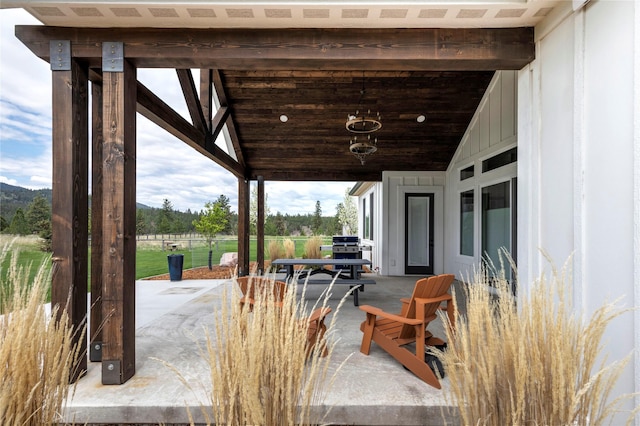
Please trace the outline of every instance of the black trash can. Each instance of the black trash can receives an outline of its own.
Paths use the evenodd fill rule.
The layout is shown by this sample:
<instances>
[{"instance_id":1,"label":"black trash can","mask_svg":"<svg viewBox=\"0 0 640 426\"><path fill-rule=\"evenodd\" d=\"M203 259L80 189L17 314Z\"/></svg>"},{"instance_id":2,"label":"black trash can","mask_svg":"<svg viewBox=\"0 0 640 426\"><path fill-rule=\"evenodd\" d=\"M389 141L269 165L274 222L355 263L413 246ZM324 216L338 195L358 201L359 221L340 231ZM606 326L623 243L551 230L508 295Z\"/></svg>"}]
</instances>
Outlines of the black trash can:
<instances>
[{"instance_id":1,"label":"black trash can","mask_svg":"<svg viewBox=\"0 0 640 426\"><path fill-rule=\"evenodd\" d=\"M182 278L183 264L184 254L172 254L167 256L168 258L168 265L169 269L170 281L180 281Z\"/></svg>"}]
</instances>

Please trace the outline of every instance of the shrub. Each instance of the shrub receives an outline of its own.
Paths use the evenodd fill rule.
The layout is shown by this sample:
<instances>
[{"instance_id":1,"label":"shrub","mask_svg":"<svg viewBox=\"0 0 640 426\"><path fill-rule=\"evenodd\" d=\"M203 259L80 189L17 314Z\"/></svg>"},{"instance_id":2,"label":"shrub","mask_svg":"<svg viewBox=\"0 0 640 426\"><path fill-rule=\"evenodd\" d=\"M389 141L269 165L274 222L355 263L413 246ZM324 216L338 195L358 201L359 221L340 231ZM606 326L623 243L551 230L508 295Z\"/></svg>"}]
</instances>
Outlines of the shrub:
<instances>
[{"instance_id":1,"label":"shrub","mask_svg":"<svg viewBox=\"0 0 640 426\"><path fill-rule=\"evenodd\" d=\"M614 304L607 304L596 310L588 321L575 313L568 287L568 274L565 267L559 272L554 268L549 282L544 276L532 285L530 294L520 297L517 306L503 268L497 274L486 267L477 272L465 292L467 300L466 315L457 314L456 329L447 331L448 349L435 354L441 359L450 381L449 397L459 409L462 424L477 425L537 424L542 425L601 425L618 405L619 401L607 403L608 398L627 361L606 365L606 357L601 358L601 339L609 323L623 312L614 308ZM493 296L486 290L489 283L496 287L498 296Z\"/></svg>"},{"instance_id":2,"label":"shrub","mask_svg":"<svg viewBox=\"0 0 640 426\"><path fill-rule=\"evenodd\" d=\"M19 267L17 263L18 256L14 252L10 260L8 270L0 270L0 343L0 424L38 425L53 424L58 421L69 390L69 381L71 370L79 356L78 349L73 342L73 330L69 327L66 311L58 312L58 307L53 307L51 315L59 321L49 320L44 303L50 281L50 269L43 263L32 283L28 282L29 268ZM10 250L10 245L5 245L0 256L1 266Z\"/></svg>"}]
</instances>

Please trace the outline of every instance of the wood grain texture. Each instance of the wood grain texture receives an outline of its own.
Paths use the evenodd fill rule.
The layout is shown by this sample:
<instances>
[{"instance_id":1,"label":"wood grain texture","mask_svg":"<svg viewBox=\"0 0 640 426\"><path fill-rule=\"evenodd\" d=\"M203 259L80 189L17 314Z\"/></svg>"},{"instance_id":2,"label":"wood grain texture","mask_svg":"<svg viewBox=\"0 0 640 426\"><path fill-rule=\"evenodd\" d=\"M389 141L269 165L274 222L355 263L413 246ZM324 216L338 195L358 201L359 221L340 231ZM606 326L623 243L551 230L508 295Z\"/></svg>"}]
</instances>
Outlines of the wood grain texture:
<instances>
[{"instance_id":1,"label":"wood grain texture","mask_svg":"<svg viewBox=\"0 0 640 426\"><path fill-rule=\"evenodd\" d=\"M264 272L265 250L265 235L264 231L265 217L265 195L264 178L261 176L257 176L257 222L256 226L257 240L257 257L256 259L259 272Z\"/></svg>"},{"instance_id":2,"label":"wood grain texture","mask_svg":"<svg viewBox=\"0 0 640 426\"><path fill-rule=\"evenodd\" d=\"M72 55L91 65L98 64L101 40L124 40L127 58L136 66L178 68L194 125L189 123L144 87L139 85L139 111L157 124L238 177L254 180L260 175L266 180L380 180L383 170L410 171L420 170L445 171L496 70L520 69L535 58L532 28L446 29L239 29L57 28L37 26L18 26L16 35L39 56L47 60L49 39L72 39ZM351 135L344 126L348 116L358 110L381 113L383 128L374 135L378 138L378 151L362 164L348 151ZM188 68L201 68L201 93L207 99L200 99L201 118ZM231 142L230 155L213 143L224 126ZM215 112L208 91L217 98L220 108ZM420 114L427 118L422 124L415 121ZM284 124L279 118L282 114L289 118Z\"/></svg>"},{"instance_id":3,"label":"wood grain texture","mask_svg":"<svg viewBox=\"0 0 640 426\"><path fill-rule=\"evenodd\" d=\"M103 102L102 83L91 82L92 102L92 177L91 228L91 287L90 325L89 335L91 344L99 344L99 351L90 350L90 360L94 362L101 361L102 329L102 284L103 270L102 266L103 258L103 162L103 144L104 140L103 129Z\"/></svg>"},{"instance_id":4,"label":"wood grain texture","mask_svg":"<svg viewBox=\"0 0 640 426\"><path fill-rule=\"evenodd\" d=\"M250 182L244 179L240 178L238 180L238 276L249 275L249 252L250 230L249 226L250 198Z\"/></svg>"},{"instance_id":5,"label":"wood grain texture","mask_svg":"<svg viewBox=\"0 0 640 426\"><path fill-rule=\"evenodd\" d=\"M104 319L102 360L104 365L110 361L119 361L120 369L117 380L112 381L106 380L103 373L103 384L118 384L126 382L135 372L135 269L136 243L135 239L136 199L136 70L129 62L125 61L124 72L103 72L103 180L104 184L103 195L104 216L103 221L103 315Z\"/></svg>"},{"instance_id":6,"label":"wood grain texture","mask_svg":"<svg viewBox=\"0 0 640 426\"><path fill-rule=\"evenodd\" d=\"M33 26L17 26L15 35L38 56L48 60L48 40L53 39L72 39L72 55L96 61L100 58L100 45L103 41L120 40L126 44L127 55L137 67L196 68L231 68L239 70L263 69L284 70L296 69L315 70L475 70L520 69L534 59L533 28L361 29L352 28L314 29L217 29L97 28L76 28Z\"/></svg>"},{"instance_id":7,"label":"wood grain texture","mask_svg":"<svg viewBox=\"0 0 640 426\"><path fill-rule=\"evenodd\" d=\"M86 339L82 339L86 325L87 305L88 257L88 88L87 70L72 59L70 71L52 71L53 118L52 129L52 155L53 159L52 180L52 256L53 262L51 298L53 306L57 305L62 309L66 309L70 323L76 330L84 331L74 335L82 354L72 373L72 380L76 379L86 371Z\"/></svg>"}]
</instances>

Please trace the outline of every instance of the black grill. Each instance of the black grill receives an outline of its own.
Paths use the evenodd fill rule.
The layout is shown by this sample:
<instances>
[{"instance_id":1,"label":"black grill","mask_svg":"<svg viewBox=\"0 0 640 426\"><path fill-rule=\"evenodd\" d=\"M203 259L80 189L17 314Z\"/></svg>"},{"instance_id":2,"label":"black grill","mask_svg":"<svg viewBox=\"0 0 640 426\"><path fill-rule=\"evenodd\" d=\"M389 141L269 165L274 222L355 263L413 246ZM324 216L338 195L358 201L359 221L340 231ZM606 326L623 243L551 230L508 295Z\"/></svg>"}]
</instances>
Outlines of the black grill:
<instances>
[{"instance_id":1,"label":"black grill","mask_svg":"<svg viewBox=\"0 0 640 426\"><path fill-rule=\"evenodd\" d=\"M333 236L332 241L332 250L334 259L355 259L362 258L359 242L361 242L357 236ZM350 268L345 265L335 265L333 268L346 270Z\"/></svg>"}]
</instances>

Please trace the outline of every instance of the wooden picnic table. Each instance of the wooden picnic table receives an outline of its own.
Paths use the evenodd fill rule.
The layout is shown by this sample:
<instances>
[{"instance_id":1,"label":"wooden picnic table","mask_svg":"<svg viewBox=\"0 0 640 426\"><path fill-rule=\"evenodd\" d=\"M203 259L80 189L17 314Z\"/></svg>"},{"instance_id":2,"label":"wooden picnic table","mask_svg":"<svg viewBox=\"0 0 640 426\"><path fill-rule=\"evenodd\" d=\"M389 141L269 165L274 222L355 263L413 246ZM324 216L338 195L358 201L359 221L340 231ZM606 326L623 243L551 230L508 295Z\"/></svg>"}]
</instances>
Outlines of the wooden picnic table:
<instances>
[{"instance_id":1,"label":"wooden picnic table","mask_svg":"<svg viewBox=\"0 0 640 426\"><path fill-rule=\"evenodd\" d=\"M361 277L362 267L371 265L371 261L367 259L334 259L276 259L271 263L277 267L284 267L286 274L286 281L296 279L300 282L307 282L307 284L329 284L335 280L335 284L349 285L350 289L353 288L354 306L359 306L358 293L364 290L364 286L377 283L372 279L364 279ZM332 279L319 279L310 277L317 274L328 274ZM295 266L307 266L312 268L295 273ZM331 265L333 269L325 269L327 265Z\"/></svg>"}]
</instances>

